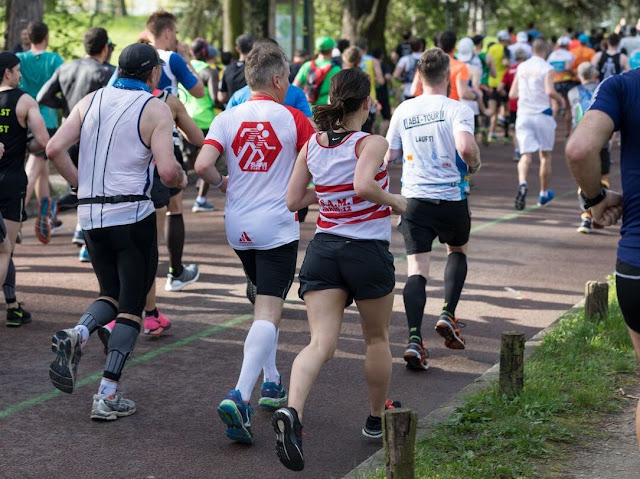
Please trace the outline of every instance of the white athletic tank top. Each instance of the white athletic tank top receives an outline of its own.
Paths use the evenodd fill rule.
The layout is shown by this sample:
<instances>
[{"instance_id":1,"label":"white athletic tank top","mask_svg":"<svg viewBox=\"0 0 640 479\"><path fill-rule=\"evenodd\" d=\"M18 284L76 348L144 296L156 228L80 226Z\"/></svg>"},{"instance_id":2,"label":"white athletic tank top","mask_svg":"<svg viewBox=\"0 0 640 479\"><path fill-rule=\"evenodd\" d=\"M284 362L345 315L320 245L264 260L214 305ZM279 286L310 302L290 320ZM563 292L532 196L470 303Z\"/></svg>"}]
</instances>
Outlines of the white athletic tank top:
<instances>
[{"instance_id":1,"label":"white athletic tank top","mask_svg":"<svg viewBox=\"0 0 640 479\"><path fill-rule=\"evenodd\" d=\"M355 239L391 241L391 227L390 218L391 210L388 206L372 203L357 196L354 189L354 175L358 157L356 151L358 142L370 134L363 132L354 132L344 139L342 143L334 146L323 146L318 143L318 134L311 137L308 143L307 166L312 176L318 198L319 210L316 233L327 233ZM389 181L385 163L382 163L375 178L382 189L389 191Z\"/></svg>"},{"instance_id":2,"label":"white athletic tank top","mask_svg":"<svg viewBox=\"0 0 640 479\"><path fill-rule=\"evenodd\" d=\"M148 146L144 144L140 135L140 119L144 106L155 97L146 91L118 89L113 87L105 87L96 92L83 120L80 137L78 179L78 198L83 199L103 197L116 197L122 195L143 195L149 197L153 178L152 152ZM154 207L151 199L145 200L98 204L79 204L78 209L78 216L81 227L85 229L103 228L139 222L154 212Z\"/></svg>"}]
</instances>

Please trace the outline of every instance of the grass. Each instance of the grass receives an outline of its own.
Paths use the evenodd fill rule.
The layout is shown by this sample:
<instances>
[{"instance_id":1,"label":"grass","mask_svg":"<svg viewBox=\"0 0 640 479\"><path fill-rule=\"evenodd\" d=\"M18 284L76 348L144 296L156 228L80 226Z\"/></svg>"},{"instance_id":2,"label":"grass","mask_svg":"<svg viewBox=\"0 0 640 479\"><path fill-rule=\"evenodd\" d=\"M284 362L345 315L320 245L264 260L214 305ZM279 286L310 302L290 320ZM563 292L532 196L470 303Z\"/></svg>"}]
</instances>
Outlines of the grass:
<instances>
[{"instance_id":1,"label":"grass","mask_svg":"<svg viewBox=\"0 0 640 479\"><path fill-rule=\"evenodd\" d=\"M525 362L525 380L523 393L512 401L499 397L497 382L485 390L472 396L446 421L438 425L416 444L415 470L417 478L516 478L549 477L553 463L563 462L572 447L579 445L598 435L596 417L620 408L621 403L615 392L633 380L631 374L636 372L636 362L632 346L616 300L614 288L611 288L608 320L600 322L585 322L583 313L567 316L543 341L539 348ZM384 470L378 470L367 477L384 478Z\"/></svg>"}]
</instances>

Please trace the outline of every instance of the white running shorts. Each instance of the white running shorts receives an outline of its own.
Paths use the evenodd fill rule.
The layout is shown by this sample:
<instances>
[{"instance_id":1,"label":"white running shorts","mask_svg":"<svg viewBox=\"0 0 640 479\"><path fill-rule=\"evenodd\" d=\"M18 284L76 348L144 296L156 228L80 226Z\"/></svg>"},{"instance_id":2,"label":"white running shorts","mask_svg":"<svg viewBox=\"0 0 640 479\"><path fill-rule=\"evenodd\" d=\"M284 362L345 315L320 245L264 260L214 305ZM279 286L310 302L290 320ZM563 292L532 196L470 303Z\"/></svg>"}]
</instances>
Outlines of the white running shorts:
<instances>
[{"instance_id":1,"label":"white running shorts","mask_svg":"<svg viewBox=\"0 0 640 479\"><path fill-rule=\"evenodd\" d=\"M552 115L540 114L531 115L518 113L515 126L516 136L521 154L528 153L534 153L540 151L552 151L554 146L556 123Z\"/></svg>"}]
</instances>

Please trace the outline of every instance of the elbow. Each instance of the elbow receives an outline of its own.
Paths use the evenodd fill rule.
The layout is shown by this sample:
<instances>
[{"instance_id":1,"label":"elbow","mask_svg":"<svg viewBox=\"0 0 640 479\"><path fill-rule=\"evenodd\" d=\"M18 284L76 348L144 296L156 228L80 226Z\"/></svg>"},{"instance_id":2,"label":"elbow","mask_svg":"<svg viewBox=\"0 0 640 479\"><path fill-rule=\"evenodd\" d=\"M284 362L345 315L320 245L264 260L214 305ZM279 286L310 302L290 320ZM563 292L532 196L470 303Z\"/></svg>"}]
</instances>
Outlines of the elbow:
<instances>
[{"instance_id":1,"label":"elbow","mask_svg":"<svg viewBox=\"0 0 640 479\"><path fill-rule=\"evenodd\" d=\"M293 212L297 212L301 208L299 204L301 202L288 193L286 199L286 204L289 211Z\"/></svg>"},{"instance_id":2,"label":"elbow","mask_svg":"<svg viewBox=\"0 0 640 479\"><path fill-rule=\"evenodd\" d=\"M569 141L565 149L566 160L569 165L576 165L580 164L582 160L586 157L588 153L587 146L583 141L582 145L579 141L576 141L575 137L570 137Z\"/></svg>"},{"instance_id":3,"label":"elbow","mask_svg":"<svg viewBox=\"0 0 640 479\"><path fill-rule=\"evenodd\" d=\"M194 166L194 170L199 177L203 177L207 169L207 168L203 161L198 158L195 163Z\"/></svg>"},{"instance_id":4,"label":"elbow","mask_svg":"<svg viewBox=\"0 0 640 479\"><path fill-rule=\"evenodd\" d=\"M45 151L46 155L54 164L61 152L61 150L58 146L55 141L50 141L46 144Z\"/></svg>"},{"instance_id":5,"label":"elbow","mask_svg":"<svg viewBox=\"0 0 640 479\"><path fill-rule=\"evenodd\" d=\"M357 179L354 183L354 189L356 196L366 200L370 197L373 191L372 184L368 182L364 181L357 181ZM377 186L377 184L374 185Z\"/></svg>"}]
</instances>

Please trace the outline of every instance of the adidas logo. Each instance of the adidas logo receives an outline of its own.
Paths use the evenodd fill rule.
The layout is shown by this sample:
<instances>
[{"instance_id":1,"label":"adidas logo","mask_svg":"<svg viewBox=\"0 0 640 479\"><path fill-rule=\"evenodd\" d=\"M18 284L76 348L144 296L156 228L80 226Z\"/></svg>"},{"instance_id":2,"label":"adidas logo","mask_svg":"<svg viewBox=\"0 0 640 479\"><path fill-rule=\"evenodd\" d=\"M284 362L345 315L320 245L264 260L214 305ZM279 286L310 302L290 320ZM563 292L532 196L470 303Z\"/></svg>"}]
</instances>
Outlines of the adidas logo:
<instances>
[{"instance_id":1,"label":"adidas logo","mask_svg":"<svg viewBox=\"0 0 640 479\"><path fill-rule=\"evenodd\" d=\"M239 243L243 243L245 244L252 243L252 241L250 237L248 236L246 232L243 232L239 239Z\"/></svg>"}]
</instances>

